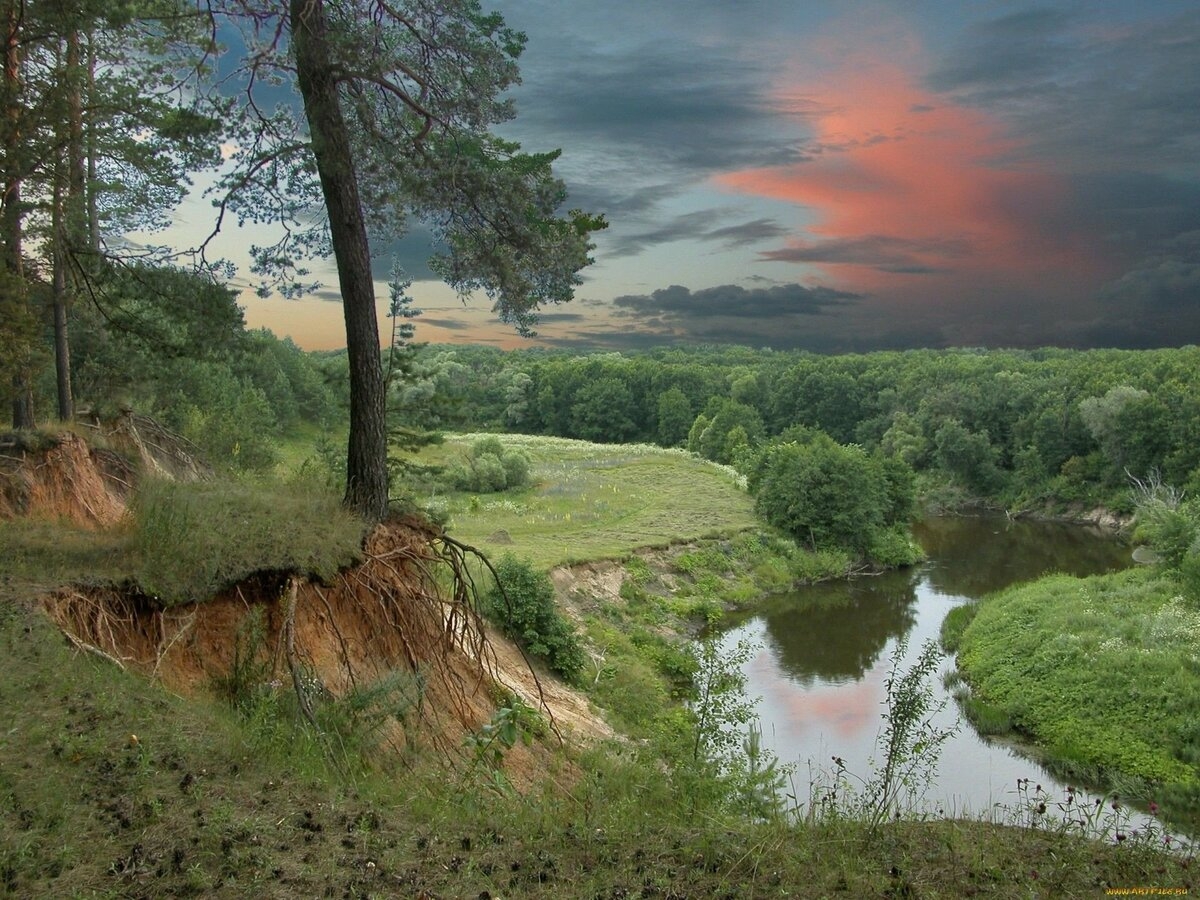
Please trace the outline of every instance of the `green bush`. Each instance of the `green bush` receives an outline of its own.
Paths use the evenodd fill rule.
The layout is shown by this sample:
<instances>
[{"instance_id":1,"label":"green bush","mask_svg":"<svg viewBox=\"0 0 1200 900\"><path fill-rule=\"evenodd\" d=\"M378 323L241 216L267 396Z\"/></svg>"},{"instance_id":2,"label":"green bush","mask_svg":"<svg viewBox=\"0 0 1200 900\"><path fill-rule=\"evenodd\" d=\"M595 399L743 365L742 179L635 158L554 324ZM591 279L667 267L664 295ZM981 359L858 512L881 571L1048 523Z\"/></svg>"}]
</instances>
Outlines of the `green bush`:
<instances>
[{"instance_id":1,"label":"green bush","mask_svg":"<svg viewBox=\"0 0 1200 900\"><path fill-rule=\"evenodd\" d=\"M504 451L500 458L506 477L506 489L512 489L526 486L530 479L530 460L526 454L517 450Z\"/></svg>"},{"instance_id":2,"label":"green bush","mask_svg":"<svg viewBox=\"0 0 1200 900\"><path fill-rule=\"evenodd\" d=\"M449 467L447 475L452 486L459 490L480 493L491 493L523 487L529 483L530 471L530 459L524 452L514 449L506 450L498 438L491 436L475 441L464 458L454 463Z\"/></svg>"},{"instance_id":3,"label":"green bush","mask_svg":"<svg viewBox=\"0 0 1200 900\"><path fill-rule=\"evenodd\" d=\"M886 567L910 566L921 560L922 552L905 526L894 525L877 531L872 535L867 554L870 559L877 564Z\"/></svg>"},{"instance_id":4,"label":"green bush","mask_svg":"<svg viewBox=\"0 0 1200 900\"><path fill-rule=\"evenodd\" d=\"M528 561L506 554L495 565L499 583L487 591L483 598L483 612L509 636L522 645L527 652L544 660L550 668L568 679L575 679L585 664L584 652L572 625L558 610L554 601L554 589L548 575L535 569Z\"/></svg>"},{"instance_id":5,"label":"green bush","mask_svg":"<svg viewBox=\"0 0 1200 900\"><path fill-rule=\"evenodd\" d=\"M489 436L478 439L474 442L470 450L470 456L476 458L487 455L494 456L498 458L503 456L505 449L500 439L496 436Z\"/></svg>"},{"instance_id":6,"label":"green bush","mask_svg":"<svg viewBox=\"0 0 1200 900\"><path fill-rule=\"evenodd\" d=\"M750 479L759 515L813 550L848 550L863 558L887 565L909 564L916 559L905 535L912 511L914 491L912 471L902 462L868 454L859 446L838 444L821 432L804 444L791 442L772 445L761 455Z\"/></svg>"}]
</instances>

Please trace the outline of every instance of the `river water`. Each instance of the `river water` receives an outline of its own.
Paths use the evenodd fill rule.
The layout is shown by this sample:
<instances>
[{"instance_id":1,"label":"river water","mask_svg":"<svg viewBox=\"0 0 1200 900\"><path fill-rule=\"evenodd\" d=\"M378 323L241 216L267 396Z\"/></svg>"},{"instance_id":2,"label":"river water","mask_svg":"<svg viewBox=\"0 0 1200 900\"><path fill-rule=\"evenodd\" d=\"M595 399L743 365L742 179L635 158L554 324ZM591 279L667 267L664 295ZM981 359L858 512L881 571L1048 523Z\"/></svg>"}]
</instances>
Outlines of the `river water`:
<instances>
[{"instance_id":1,"label":"river water","mask_svg":"<svg viewBox=\"0 0 1200 900\"><path fill-rule=\"evenodd\" d=\"M757 697L764 744L784 763L796 764L793 785L799 801L807 804L810 780L828 779L836 755L853 777L869 778L881 725L886 681L899 640L907 638L906 670L927 639L937 639L943 618L951 608L1012 584L1053 572L1087 575L1118 570L1132 564L1129 548L1095 529L1040 522L1012 521L1002 517L932 519L915 526L914 531L929 560L911 570L814 586L778 597L721 635L728 646L746 638L759 647L745 667L748 695ZM919 806L920 811L1015 821L1026 806L1017 792L1018 779L1031 778L1030 790L1039 783L1052 801L1065 799L1067 786L1010 746L980 737L964 718L957 733L944 745L934 781ZM939 727L951 727L960 716L951 697L936 722ZM949 697L938 675L934 680L938 697ZM952 668L951 660L943 660L942 671Z\"/></svg>"}]
</instances>

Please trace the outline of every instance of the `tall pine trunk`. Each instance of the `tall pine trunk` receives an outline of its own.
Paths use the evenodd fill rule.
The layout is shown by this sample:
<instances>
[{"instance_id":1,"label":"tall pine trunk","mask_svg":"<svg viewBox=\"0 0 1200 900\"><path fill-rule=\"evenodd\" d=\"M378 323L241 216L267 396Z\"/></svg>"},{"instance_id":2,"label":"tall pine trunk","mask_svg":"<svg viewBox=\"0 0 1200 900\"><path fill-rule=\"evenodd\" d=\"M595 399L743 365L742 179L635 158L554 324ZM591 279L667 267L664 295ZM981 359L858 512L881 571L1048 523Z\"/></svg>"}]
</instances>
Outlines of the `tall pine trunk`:
<instances>
[{"instance_id":1,"label":"tall pine trunk","mask_svg":"<svg viewBox=\"0 0 1200 900\"><path fill-rule=\"evenodd\" d=\"M384 379L368 238L348 131L338 98L338 86L331 63L329 24L323 0L290 0L290 24L299 86L328 215L343 304L350 374L350 424L345 505L369 520L376 521L386 516L388 501L387 453Z\"/></svg>"},{"instance_id":2,"label":"tall pine trunk","mask_svg":"<svg viewBox=\"0 0 1200 900\"><path fill-rule=\"evenodd\" d=\"M58 410L59 420L66 421L74 420L74 398L71 380L69 316L76 292L78 259L85 247L87 226L84 194L86 187L82 86L84 77L79 30L72 28L67 33L64 72L67 106L65 151L60 155L54 176L53 237L53 322Z\"/></svg>"},{"instance_id":3,"label":"tall pine trunk","mask_svg":"<svg viewBox=\"0 0 1200 900\"><path fill-rule=\"evenodd\" d=\"M70 375L70 351L68 333L68 310L70 302L68 283L68 252L66 244L65 205L64 188L60 172L56 172L52 201L52 282L54 347L55 353L58 418L62 421L71 421L74 417L74 409ZM66 159L61 152L57 163L60 170Z\"/></svg>"},{"instance_id":4,"label":"tall pine trunk","mask_svg":"<svg viewBox=\"0 0 1200 900\"><path fill-rule=\"evenodd\" d=\"M100 224L97 182L97 167L96 126L91 112L85 127L82 107L80 113L80 127L85 141L82 152L86 159L85 168L79 173L82 179L81 190L85 198L87 229L87 247L93 260L98 259L100 248ZM85 71L87 108L91 110L96 101L96 67L95 38L94 31L88 30L87 61Z\"/></svg>"},{"instance_id":5,"label":"tall pine trunk","mask_svg":"<svg viewBox=\"0 0 1200 900\"><path fill-rule=\"evenodd\" d=\"M27 298L24 288L21 193L22 175L20 164L20 112L19 99L21 90L20 40L23 23L21 18L22 6L14 0L9 0L4 9L4 80L3 91L7 104L7 114L4 168L2 232L3 258L0 262L10 277L13 288ZM15 429L30 429L34 427L32 395L27 359L19 358L12 377L12 424ZM21 357L28 357L28 348L9 348Z\"/></svg>"}]
</instances>

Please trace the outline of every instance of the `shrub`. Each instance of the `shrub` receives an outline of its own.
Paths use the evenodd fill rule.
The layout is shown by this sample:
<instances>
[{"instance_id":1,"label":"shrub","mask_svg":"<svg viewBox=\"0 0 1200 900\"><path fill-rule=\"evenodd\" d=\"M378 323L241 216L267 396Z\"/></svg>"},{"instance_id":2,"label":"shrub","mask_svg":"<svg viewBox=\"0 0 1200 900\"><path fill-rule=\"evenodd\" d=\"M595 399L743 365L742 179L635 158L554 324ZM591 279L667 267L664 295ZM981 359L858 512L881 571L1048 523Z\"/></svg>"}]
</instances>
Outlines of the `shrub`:
<instances>
[{"instance_id":1,"label":"shrub","mask_svg":"<svg viewBox=\"0 0 1200 900\"><path fill-rule=\"evenodd\" d=\"M574 678L582 670L585 660L583 650L572 625L558 610L554 601L554 589L548 575L533 568L531 563L507 554L494 565L500 583L487 591L483 598L483 612L507 635L522 645L527 652L544 660L550 668L568 679Z\"/></svg>"},{"instance_id":2,"label":"shrub","mask_svg":"<svg viewBox=\"0 0 1200 900\"><path fill-rule=\"evenodd\" d=\"M491 436L476 441L468 451L465 457L450 466L448 472L449 481L456 489L478 493L492 493L526 486L529 482L530 460L524 452L514 449L506 450L498 438Z\"/></svg>"},{"instance_id":3,"label":"shrub","mask_svg":"<svg viewBox=\"0 0 1200 900\"><path fill-rule=\"evenodd\" d=\"M517 450L507 450L499 457L506 476L506 488L510 489L527 486L530 479L530 460L526 454Z\"/></svg>"},{"instance_id":4,"label":"shrub","mask_svg":"<svg viewBox=\"0 0 1200 900\"><path fill-rule=\"evenodd\" d=\"M874 531L866 554L876 564L886 567L899 567L913 565L922 558L922 552L905 526L895 525Z\"/></svg>"},{"instance_id":5,"label":"shrub","mask_svg":"<svg viewBox=\"0 0 1200 900\"><path fill-rule=\"evenodd\" d=\"M839 445L825 434L816 434L807 444L787 443L771 445L762 455L751 480L756 492L756 509L768 522L784 530L812 550L848 550L862 557L890 565L913 563L915 557L905 535L913 504L914 489L912 471L902 462L869 455L859 447Z\"/></svg>"},{"instance_id":6,"label":"shrub","mask_svg":"<svg viewBox=\"0 0 1200 900\"><path fill-rule=\"evenodd\" d=\"M505 448L499 438L495 436L488 436L479 439L473 443L469 453L472 458L478 458L487 455L494 456L498 458L503 456Z\"/></svg>"}]
</instances>

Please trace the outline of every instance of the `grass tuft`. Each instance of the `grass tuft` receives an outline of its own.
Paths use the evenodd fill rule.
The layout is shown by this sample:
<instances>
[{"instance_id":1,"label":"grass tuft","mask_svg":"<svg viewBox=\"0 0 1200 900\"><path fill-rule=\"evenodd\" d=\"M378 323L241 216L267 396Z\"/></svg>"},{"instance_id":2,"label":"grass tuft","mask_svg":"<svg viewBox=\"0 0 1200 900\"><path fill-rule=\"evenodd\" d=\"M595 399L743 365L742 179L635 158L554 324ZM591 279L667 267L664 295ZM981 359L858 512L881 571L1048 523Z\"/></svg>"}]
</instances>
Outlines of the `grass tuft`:
<instances>
[{"instance_id":1,"label":"grass tuft","mask_svg":"<svg viewBox=\"0 0 1200 900\"><path fill-rule=\"evenodd\" d=\"M235 582L257 572L293 572L323 580L330 579L341 569L361 559L361 543L365 528L363 522L345 510L333 494L307 485L259 485L234 481L212 481L187 484L147 479L141 484L133 502L133 542L139 557L136 579L143 590L166 606L206 600Z\"/></svg>"}]
</instances>

